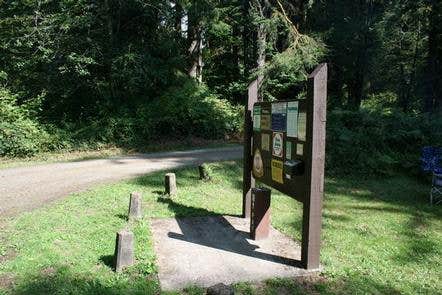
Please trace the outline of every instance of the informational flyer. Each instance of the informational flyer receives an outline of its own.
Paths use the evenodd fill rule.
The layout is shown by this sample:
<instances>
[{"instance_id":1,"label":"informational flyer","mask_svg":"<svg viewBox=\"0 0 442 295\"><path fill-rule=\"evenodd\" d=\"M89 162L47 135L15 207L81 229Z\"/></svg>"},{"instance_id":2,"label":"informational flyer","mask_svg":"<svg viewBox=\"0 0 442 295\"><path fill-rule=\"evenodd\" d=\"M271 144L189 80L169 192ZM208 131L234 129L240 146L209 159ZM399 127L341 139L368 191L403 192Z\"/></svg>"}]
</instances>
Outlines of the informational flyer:
<instances>
[{"instance_id":1,"label":"informational flyer","mask_svg":"<svg viewBox=\"0 0 442 295\"><path fill-rule=\"evenodd\" d=\"M261 106L259 106L255 105L253 109L253 130L258 131L260 130L261 118Z\"/></svg>"},{"instance_id":2,"label":"informational flyer","mask_svg":"<svg viewBox=\"0 0 442 295\"><path fill-rule=\"evenodd\" d=\"M306 136L307 118L307 114L304 112L300 112L298 116L298 139L302 141L304 141L306 140Z\"/></svg>"},{"instance_id":3,"label":"informational flyer","mask_svg":"<svg viewBox=\"0 0 442 295\"><path fill-rule=\"evenodd\" d=\"M296 150L296 154L299 156L303 156L304 150L304 145L300 143L298 143L297 146Z\"/></svg>"},{"instance_id":4,"label":"informational flyer","mask_svg":"<svg viewBox=\"0 0 442 295\"><path fill-rule=\"evenodd\" d=\"M270 151L270 134L263 134L265 133L261 134L261 149L264 151Z\"/></svg>"},{"instance_id":5,"label":"informational flyer","mask_svg":"<svg viewBox=\"0 0 442 295\"><path fill-rule=\"evenodd\" d=\"M278 160L272 160L271 163L271 168L272 180L274 181L282 184L283 182L283 162Z\"/></svg>"},{"instance_id":6,"label":"informational flyer","mask_svg":"<svg viewBox=\"0 0 442 295\"><path fill-rule=\"evenodd\" d=\"M291 160L292 148L292 143L288 141L286 143L286 159Z\"/></svg>"},{"instance_id":7,"label":"informational flyer","mask_svg":"<svg viewBox=\"0 0 442 295\"><path fill-rule=\"evenodd\" d=\"M295 102L288 102L287 107L287 137L298 137L298 113L299 105L298 101L293 101Z\"/></svg>"},{"instance_id":8,"label":"informational flyer","mask_svg":"<svg viewBox=\"0 0 442 295\"><path fill-rule=\"evenodd\" d=\"M283 145L284 141L283 138L283 133L281 132L274 132L273 135L273 144L272 155L278 157L282 158L283 156Z\"/></svg>"},{"instance_id":9,"label":"informational flyer","mask_svg":"<svg viewBox=\"0 0 442 295\"><path fill-rule=\"evenodd\" d=\"M261 111L261 130L271 130L271 117L270 108L262 108Z\"/></svg>"},{"instance_id":10,"label":"informational flyer","mask_svg":"<svg viewBox=\"0 0 442 295\"><path fill-rule=\"evenodd\" d=\"M275 103L271 103L271 119L272 120L271 125L273 131L286 131L286 125L287 107L287 103L285 102L279 102Z\"/></svg>"}]
</instances>

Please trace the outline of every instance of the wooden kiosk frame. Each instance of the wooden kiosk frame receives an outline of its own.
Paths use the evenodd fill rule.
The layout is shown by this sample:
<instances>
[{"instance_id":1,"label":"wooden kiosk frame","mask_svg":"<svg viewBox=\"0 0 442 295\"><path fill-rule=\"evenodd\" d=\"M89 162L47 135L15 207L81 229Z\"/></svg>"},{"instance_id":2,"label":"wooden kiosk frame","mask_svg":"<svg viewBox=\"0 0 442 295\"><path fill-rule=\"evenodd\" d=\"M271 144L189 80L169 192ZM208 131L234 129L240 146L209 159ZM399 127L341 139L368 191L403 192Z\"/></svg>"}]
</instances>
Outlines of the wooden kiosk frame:
<instances>
[{"instance_id":1,"label":"wooden kiosk frame","mask_svg":"<svg viewBox=\"0 0 442 295\"><path fill-rule=\"evenodd\" d=\"M310 270L319 268L320 264L321 220L322 202L324 186L324 169L325 153L327 90L327 64L320 64L308 77L307 86L307 98L300 100L292 100L281 103L296 105L297 111L302 112L305 125L303 137L289 137L286 130L275 130L276 126L272 122L269 130L254 129L253 111L264 109L274 108L271 103L259 102L258 97L258 81L252 82L248 89L248 101L245 112L244 145L243 205L242 216L249 219L251 215L251 191L255 186L255 179L290 196L303 204L302 240L301 247L301 263L304 268ZM259 173L252 173L257 151L260 159L262 154L262 160L265 172ZM262 146L261 137L266 132L270 139L269 144L267 137L265 145L270 145L270 151ZM274 163L284 167L278 167L277 176L273 170ZM296 151L296 145L302 145L302 152ZM275 145L278 145L278 151L283 155L274 152ZM255 127L257 118L263 122L259 113L259 117L255 117ZM276 120L276 116L271 115L271 120ZM268 126L268 116L264 124ZM285 144L290 142L290 150ZM300 166L296 169L290 169L294 166Z\"/></svg>"}]
</instances>

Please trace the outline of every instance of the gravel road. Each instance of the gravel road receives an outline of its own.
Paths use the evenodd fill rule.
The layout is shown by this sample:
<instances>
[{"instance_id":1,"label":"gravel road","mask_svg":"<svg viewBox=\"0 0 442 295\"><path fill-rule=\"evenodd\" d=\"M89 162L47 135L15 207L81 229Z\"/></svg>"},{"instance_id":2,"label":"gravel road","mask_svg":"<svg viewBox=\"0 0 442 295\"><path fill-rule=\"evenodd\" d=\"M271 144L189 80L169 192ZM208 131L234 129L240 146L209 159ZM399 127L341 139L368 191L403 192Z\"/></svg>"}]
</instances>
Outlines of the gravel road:
<instances>
[{"instance_id":1,"label":"gravel road","mask_svg":"<svg viewBox=\"0 0 442 295\"><path fill-rule=\"evenodd\" d=\"M19 213L40 207L49 202L65 197L71 193L86 190L97 184L110 182L138 176L152 172L213 161L230 160L242 158L242 147L227 147L229 148L207 149L188 151L143 154L95 160L47 164L29 167L12 168L0 170L0 217L14 216Z\"/></svg>"}]
</instances>

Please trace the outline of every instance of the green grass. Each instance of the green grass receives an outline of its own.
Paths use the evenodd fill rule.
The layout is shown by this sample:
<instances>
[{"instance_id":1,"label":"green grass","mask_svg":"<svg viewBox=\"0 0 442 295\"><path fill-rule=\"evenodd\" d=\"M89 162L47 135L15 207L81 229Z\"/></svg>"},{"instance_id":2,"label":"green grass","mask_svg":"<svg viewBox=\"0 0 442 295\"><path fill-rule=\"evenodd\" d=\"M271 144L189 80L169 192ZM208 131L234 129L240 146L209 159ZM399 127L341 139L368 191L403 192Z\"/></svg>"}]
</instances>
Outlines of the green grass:
<instances>
[{"instance_id":1,"label":"green grass","mask_svg":"<svg viewBox=\"0 0 442 295\"><path fill-rule=\"evenodd\" d=\"M0 293L25 294L156 294L161 292L156 276L155 259L149 229L150 218L180 216L198 216L212 214L241 214L241 168L239 163L233 162L210 164L213 179L209 182L199 181L197 168L190 168L176 171L178 180L179 194L170 200L160 197L163 186L163 172L101 187L71 196L50 206L4 221L0 237L0 254L10 259L0 258ZM327 178L323 215L323 246L321 256L324 270L321 276L305 279L276 279L258 284L246 282L234 285L239 294L301 294L310 293L333 294L442 294L442 206L428 206L428 186L404 175L385 179ZM299 203L273 190L272 197L272 225L295 239L300 239L301 217L301 207ZM136 252L137 264L120 274L115 274L110 267L115 244L115 232L126 226L133 230L136 237ZM129 194L133 191L143 192L143 208L145 216L141 221L127 224L126 219ZM204 290L195 287L186 289L185 294L204 294Z\"/></svg>"}]
</instances>

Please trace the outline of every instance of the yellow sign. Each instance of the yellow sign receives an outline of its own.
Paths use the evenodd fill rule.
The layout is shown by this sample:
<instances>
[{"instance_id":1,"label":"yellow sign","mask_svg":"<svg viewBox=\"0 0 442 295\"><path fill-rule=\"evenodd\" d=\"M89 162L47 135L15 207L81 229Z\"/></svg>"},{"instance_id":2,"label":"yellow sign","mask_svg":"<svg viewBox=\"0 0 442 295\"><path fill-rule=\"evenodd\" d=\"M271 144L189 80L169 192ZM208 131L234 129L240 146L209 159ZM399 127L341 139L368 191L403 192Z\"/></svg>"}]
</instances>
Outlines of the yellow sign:
<instances>
[{"instance_id":1,"label":"yellow sign","mask_svg":"<svg viewBox=\"0 0 442 295\"><path fill-rule=\"evenodd\" d=\"M282 184L283 182L283 162L278 160L273 160L272 158L271 166L272 180L274 181Z\"/></svg>"},{"instance_id":2,"label":"yellow sign","mask_svg":"<svg viewBox=\"0 0 442 295\"><path fill-rule=\"evenodd\" d=\"M253 173L255 177L259 178L263 176L264 174L264 170L263 163L260 151L257 149L256 149L254 154L253 163Z\"/></svg>"}]
</instances>

